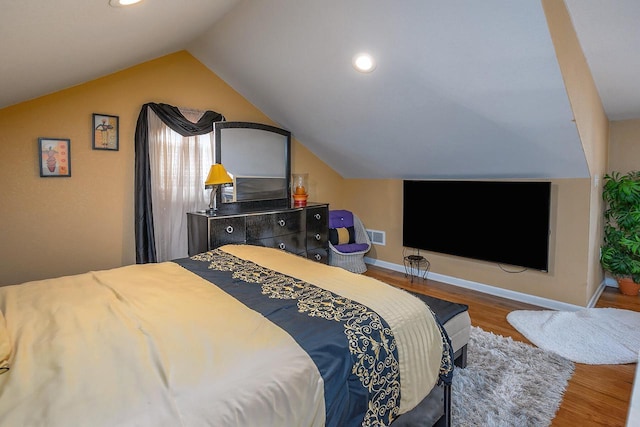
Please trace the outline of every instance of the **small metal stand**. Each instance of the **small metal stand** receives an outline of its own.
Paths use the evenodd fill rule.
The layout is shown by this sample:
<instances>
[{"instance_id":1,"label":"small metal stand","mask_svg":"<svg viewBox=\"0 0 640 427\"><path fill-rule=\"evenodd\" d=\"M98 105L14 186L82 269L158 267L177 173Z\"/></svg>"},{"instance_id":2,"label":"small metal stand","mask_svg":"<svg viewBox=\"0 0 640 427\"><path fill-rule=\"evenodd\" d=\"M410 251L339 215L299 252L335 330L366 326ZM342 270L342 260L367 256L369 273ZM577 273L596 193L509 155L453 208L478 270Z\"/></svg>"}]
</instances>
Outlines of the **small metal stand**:
<instances>
[{"instance_id":1,"label":"small metal stand","mask_svg":"<svg viewBox=\"0 0 640 427\"><path fill-rule=\"evenodd\" d=\"M424 257L420 255L409 255L404 257L405 277L409 277L412 284L415 278L420 278L426 280L427 275L430 267L430 262Z\"/></svg>"}]
</instances>

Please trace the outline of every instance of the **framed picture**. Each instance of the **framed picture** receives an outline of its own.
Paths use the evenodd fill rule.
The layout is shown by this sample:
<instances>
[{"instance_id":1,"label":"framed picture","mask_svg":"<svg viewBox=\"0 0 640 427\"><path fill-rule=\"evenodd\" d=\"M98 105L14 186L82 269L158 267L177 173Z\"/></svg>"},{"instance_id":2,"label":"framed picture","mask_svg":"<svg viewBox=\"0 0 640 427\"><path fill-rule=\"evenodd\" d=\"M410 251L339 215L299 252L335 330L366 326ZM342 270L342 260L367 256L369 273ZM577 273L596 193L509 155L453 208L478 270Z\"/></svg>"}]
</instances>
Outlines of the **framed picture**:
<instances>
[{"instance_id":1,"label":"framed picture","mask_svg":"<svg viewBox=\"0 0 640 427\"><path fill-rule=\"evenodd\" d=\"M92 122L93 124L93 150L108 150L115 151L119 150L119 117L110 115L100 114L94 113Z\"/></svg>"},{"instance_id":2,"label":"framed picture","mask_svg":"<svg viewBox=\"0 0 640 427\"><path fill-rule=\"evenodd\" d=\"M70 139L44 138L38 138L40 173L40 177L71 177L71 164Z\"/></svg>"}]
</instances>

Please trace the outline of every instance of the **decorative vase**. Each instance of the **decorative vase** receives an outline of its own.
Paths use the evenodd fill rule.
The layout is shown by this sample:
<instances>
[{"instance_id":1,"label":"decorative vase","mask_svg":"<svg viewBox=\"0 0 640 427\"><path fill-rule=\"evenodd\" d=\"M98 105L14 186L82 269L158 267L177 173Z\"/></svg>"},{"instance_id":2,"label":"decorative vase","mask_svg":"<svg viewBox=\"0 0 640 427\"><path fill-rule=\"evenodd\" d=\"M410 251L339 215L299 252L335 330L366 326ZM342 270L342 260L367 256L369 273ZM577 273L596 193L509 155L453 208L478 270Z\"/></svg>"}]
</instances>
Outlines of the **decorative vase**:
<instances>
[{"instance_id":1,"label":"decorative vase","mask_svg":"<svg viewBox=\"0 0 640 427\"><path fill-rule=\"evenodd\" d=\"M297 174L293 174L292 185L292 193L295 207L306 206L307 202L308 194L308 173L299 173Z\"/></svg>"},{"instance_id":2,"label":"decorative vase","mask_svg":"<svg viewBox=\"0 0 640 427\"><path fill-rule=\"evenodd\" d=\"M630 278L620 278L616 281L618 281L618 286L621 293L625 295L637 296L640 291L640 284L636 283Z\"/></svg>"},{"instance_id":3,"label":"decorative vase","mask_svg":"<svg viewBox=\"0 0 640 427\"><path fill-rule=\"evenodd\" d=\"M292 180L292 186L293 194L308 194L308 173L294 173Z\"/></svg>"}]
</instances>

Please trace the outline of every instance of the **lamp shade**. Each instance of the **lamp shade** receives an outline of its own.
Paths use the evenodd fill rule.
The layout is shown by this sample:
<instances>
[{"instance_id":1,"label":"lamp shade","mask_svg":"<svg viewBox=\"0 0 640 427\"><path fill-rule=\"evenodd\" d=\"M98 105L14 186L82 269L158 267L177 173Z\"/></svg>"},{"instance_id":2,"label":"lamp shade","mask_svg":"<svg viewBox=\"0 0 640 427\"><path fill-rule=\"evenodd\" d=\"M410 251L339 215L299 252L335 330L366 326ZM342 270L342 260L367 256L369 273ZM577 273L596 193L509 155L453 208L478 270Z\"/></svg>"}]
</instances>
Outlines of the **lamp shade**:
<instances>
[{"instance_id":1,"label":"lamp shade","mask_svg":"<svg viewBox=\"0 0 640 427\"><path fill-rule=\"evenodd\" d=\"M222 164L215 164L211 166L209 173L205 182L205 187L222 184L227 184L233 182L231 178Z\"/></svg>"}]
</instances>

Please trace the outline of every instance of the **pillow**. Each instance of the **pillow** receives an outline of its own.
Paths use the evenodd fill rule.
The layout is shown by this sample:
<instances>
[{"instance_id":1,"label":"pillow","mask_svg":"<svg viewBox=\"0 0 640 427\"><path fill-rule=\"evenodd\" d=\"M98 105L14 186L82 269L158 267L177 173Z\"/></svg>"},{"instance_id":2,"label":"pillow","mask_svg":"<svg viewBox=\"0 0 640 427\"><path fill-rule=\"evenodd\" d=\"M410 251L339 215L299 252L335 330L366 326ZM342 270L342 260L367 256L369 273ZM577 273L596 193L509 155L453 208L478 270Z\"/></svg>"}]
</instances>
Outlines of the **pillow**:
<instances>
[{"instance_id":1,"label":"pillow","mask_svg":"<svg viewBox=\"0 0 640 427\"><path fill-rule=\"evenodd\" d=\"M0 374L6 373L9 369L9 359L11 355L12 346L8 332L6 326L6 322L3 314L0 310Z\"/></svg>"},{"instance_id":2,"label":"pillow","mask_svg":"<svg viewBox=\"0 0 640 427\"><path fill-rule=\"evenodd\" d=\"M333 245L337 245L355 243L355 229L353 225L349 227L342 227L331 229L329 229L329 240Z\"/></svg>"},{"instance_id":3,"label":"pillow","mask_svg":"<svg viewBox=\"0 0 640 427\"><path fill-rule=\"evenodd\" d=\"M353 214L351 211L343 210L330 210L329 213L329 229L335 228L346 227L354 226Z\"/></svg>"}]
</instances>

